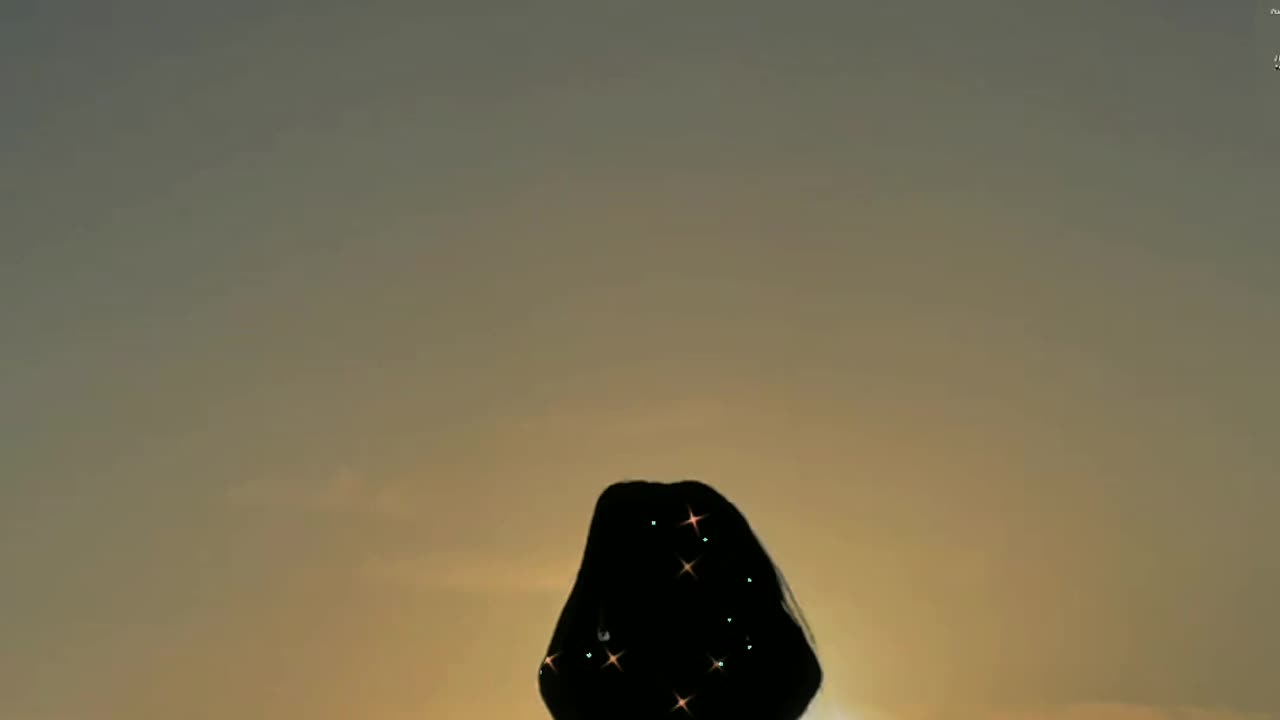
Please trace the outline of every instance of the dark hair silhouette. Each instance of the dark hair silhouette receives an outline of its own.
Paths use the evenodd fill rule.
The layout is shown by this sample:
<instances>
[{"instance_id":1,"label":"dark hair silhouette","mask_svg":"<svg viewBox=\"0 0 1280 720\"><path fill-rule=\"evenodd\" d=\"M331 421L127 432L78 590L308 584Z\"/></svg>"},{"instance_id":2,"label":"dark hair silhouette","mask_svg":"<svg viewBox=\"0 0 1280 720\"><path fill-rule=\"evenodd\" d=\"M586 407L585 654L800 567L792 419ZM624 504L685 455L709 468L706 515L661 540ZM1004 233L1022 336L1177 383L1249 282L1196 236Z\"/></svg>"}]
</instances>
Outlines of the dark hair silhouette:
<instances>
[{"instance_id":1,"label":"dark hair silhouette","mask_svg":"<svg viewBox=\"0 0 1280 720\"><path fill-rule=\"evenodd\" d=\"M699 481L668 483L628 481L610 485L597 500L580 569L539 670L540 693L554 720L632 720L689 716L705 720L798 720L821 686L822 672L805 623L783 577L739 510L721 494Z\"/></svg>"}]
</instances>

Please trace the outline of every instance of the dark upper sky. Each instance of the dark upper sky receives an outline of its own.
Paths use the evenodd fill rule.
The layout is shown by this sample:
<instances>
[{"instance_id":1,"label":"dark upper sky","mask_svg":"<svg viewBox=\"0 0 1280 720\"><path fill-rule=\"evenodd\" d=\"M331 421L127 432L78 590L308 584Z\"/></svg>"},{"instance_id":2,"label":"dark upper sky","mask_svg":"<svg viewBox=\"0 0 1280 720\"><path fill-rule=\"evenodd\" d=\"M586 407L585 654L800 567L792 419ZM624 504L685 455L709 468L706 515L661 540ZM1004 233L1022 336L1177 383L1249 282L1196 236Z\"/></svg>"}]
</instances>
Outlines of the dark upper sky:
<instances>
[{"instance_id":1,"label":"dark upper sky","mask_svg":"<svg viewBox=\"0 0 1280 720\"><path fill-rule=\"evenodd\" d=\"M0 720L542 718L532 674L573 575L595 494L619 477L700 478L724 490L757 525L809 614L829 674L822 713L872 718L1225 718L1280 715L1280 530L1280 214L1275 173L1280 161L1280 21L1264 3L1148 0L1044 3L684 2L6 2L0 21Z\"/></svg>"}]
</instances>

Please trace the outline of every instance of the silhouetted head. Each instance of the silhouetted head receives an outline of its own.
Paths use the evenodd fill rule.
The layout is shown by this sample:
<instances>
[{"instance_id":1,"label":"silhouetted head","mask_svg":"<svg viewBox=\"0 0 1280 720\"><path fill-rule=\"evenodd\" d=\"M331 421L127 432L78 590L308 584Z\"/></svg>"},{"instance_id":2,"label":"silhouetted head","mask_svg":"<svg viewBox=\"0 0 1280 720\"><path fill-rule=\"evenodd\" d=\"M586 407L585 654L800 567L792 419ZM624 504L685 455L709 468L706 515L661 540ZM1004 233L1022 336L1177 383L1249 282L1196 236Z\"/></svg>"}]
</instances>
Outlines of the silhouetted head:
<instances>
[{"instance_id":1,"label":"silhouetted head","mask_svg":"<svg viewBox=\"0 0 1280 720\"><path fill-rule=\"evenodd\" d=\"M821 686L822 672L783 577L738 509L717 491L699 481L664 483L629 481L608 486L597 501L577 579L568 598L539 671L541 697L555 720L625 720L689 716L701 720L797 720Z\"/></svg>"}]
</instances>

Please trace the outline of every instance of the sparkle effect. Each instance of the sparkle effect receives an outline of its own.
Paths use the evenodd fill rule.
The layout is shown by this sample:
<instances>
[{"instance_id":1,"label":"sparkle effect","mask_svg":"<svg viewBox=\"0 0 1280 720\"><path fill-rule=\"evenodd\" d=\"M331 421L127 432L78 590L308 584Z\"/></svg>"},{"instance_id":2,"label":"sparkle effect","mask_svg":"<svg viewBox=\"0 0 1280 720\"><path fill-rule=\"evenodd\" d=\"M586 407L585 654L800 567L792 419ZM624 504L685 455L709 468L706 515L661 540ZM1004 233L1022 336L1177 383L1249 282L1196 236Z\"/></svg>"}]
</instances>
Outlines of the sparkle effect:
<instances>
[{"instance_id":1,"label":"sparkle effect","mask_svg":"<svg viewBox=\"0 0 1280 720\"><path fill-rule=\"evenodd\" d=\"M689 702L696 696L692 695L686 697L682 697L677 693L673 693L677 700L677 704L670 709L673 712L682 708L687 714L692 715L692 713L688 706Z\"/></svg>"},{"instance_id":2,"label":"sparkle effect","mask_svg":"<svg viewBox=\"0 0 1280 720\"><path fill-rule=\"evenodd\" d=\"M616 654L612 653L606 647L606 653L608 657L607 661L602 665L602 669L609 667L611 665L615 667L622 672L622 668L618 661L621 656L625 653L625 650L621 651Z\"/></svg>"},{"instance_id":3,"label":"sparkle effect","mask_svg":"<svg viewBox=\"0 0 1280 720\"><path fill-rule=\"evenodd\" d=\"M709 516L707 515L695 515L690 506L687 506L689 517L680 524L682 526L691 524L696 534L702 535L698 527L698 522Z\"/></svg>"},{"instance_id":4,"label":"sparkle effect","mask_svg":"<svg viewBox=\"0 0 1280 720\"><path fill-rule=\"evenodd\" d=\"M622 575L630 574L638 583L658 583L652 592L641 587L640 593L658 603L653 615L642 602L627 597L633 584L618 592L602 582L603 593L598 595L599 616L581 630L580 650L572 650L558 637L538 670L553 669L539 681L554 717L578 717L583 712L611 713L606 708L645 706L655 716L662 715L663 692L672 692L675 705L667 705L674 715L720 720L722 707L746 708L757 696L764 702L791 689L771 686L763 674L778 669L777 650L754 651L750 633L759 628L771 628L776 621L764 613L774 591L769 583L754 581L768 561L733 552L720 556L718 552L734 550L732 528L707 527L727 547L711 550L703 527L718 510L704 505L700 515L688 502L671 503L685 506L686 518L667 520L663 511L631 517L626 524L644 531L626 550L629 554ZM661 552L656 565L645 565L643 547L651 543L659 553L668 546L679 565L664 565ZM671 651L694 654L691 664L671 655ZM676 643L670 651L644 643ZM699 674L697 655L704 655L704 672ZM679 618L688 612L695 615L687 624ZM619 640L627 644L626 650L613 651ZM605 611L609 612L612 628L605 629ZM706 604L732 601L732 608ZM699 711L695 713L690 702L699 697ZM685 524L694 529L694 538L686 535ZM656 619L676 625L649 625ZM663 568L678 569L675 574L667 575ZM675 594L664 595L663 583ZM585 592L600 592L589 584ZM628 593L613 599L611 592ZM732 670L726 663L735 655ZM662 605L669 596L673 606Z\"/></svg>"}]
</instances>

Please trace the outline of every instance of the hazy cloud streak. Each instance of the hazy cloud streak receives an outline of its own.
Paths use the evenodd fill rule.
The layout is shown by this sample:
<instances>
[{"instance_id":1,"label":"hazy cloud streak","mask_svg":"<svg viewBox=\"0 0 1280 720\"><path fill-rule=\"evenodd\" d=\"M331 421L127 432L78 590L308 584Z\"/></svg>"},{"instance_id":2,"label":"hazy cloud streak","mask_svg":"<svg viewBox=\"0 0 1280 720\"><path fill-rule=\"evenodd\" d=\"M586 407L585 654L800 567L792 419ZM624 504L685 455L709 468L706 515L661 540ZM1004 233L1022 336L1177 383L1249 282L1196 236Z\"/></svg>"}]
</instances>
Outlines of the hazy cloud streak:
<instances>
[{"instance_id":1,"label":"hazy cloud streak","mask_svg":"<svg viewBox=\"0 0 1280 720\"><path fill-rule=\"evenodd\" d=\"M371 483L362 475L348 468L341 468L331 476L319 482L285 481L273 478L267 478L243 482L228 488L227 499L234 505L250 507L263 507L311 512L354 513L401 517L413 516L415 508L403 492L393 487Z\"/></svg>"},{"instance_id":2,"label":"hazy cloud streak","mask_svg":"<svg viewBox=\"0 0 1280 720\"><path fill-rule=\"evenodd\" d=\"M417 590L507 594L520 593L568 593L577 574L577 558L558 558L541 556L513 557L476 550L443 550L417 554L385 555L368 558L361 570L367 580L397 585Z\"/></svg>"}]
</instances>

